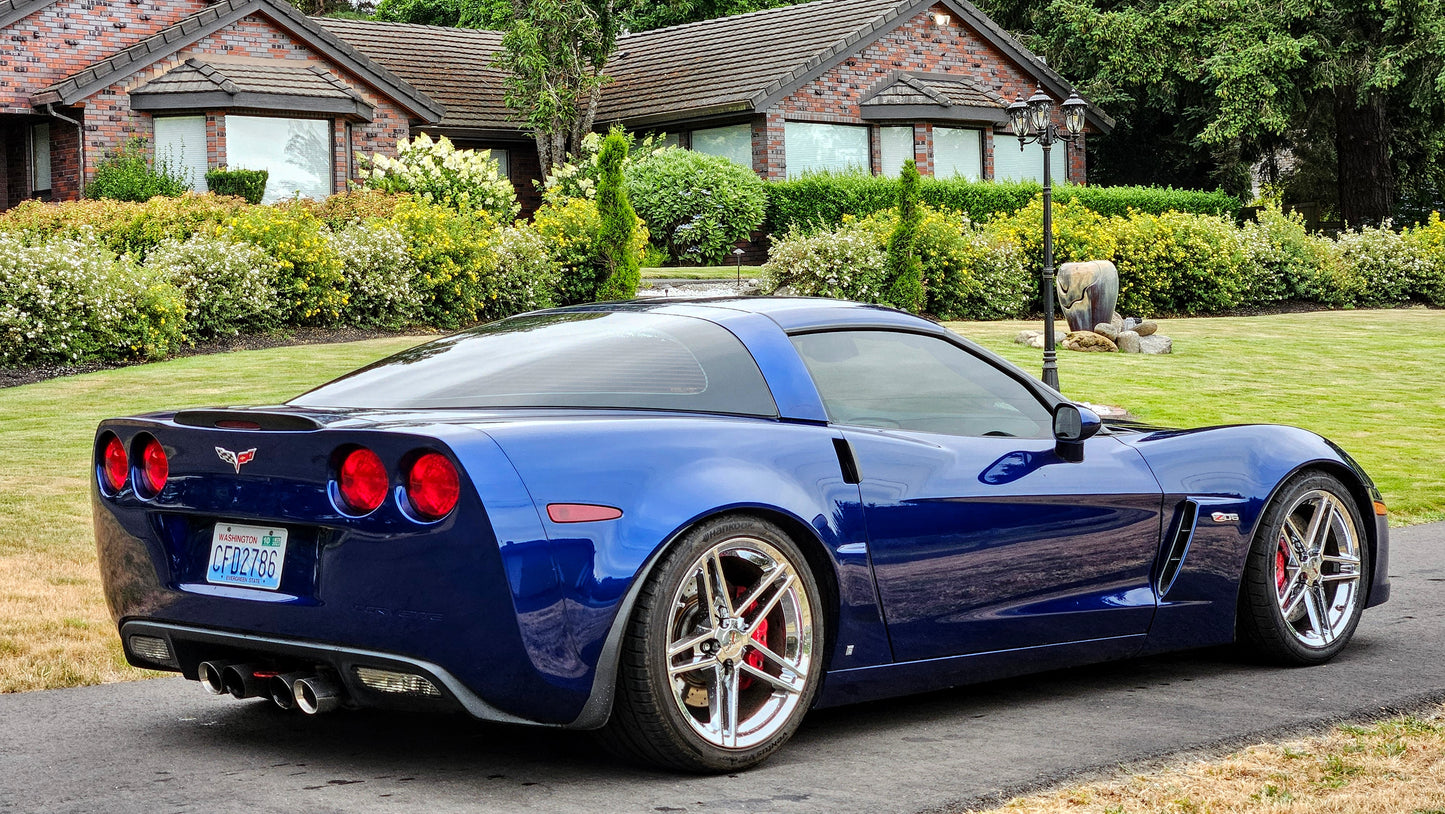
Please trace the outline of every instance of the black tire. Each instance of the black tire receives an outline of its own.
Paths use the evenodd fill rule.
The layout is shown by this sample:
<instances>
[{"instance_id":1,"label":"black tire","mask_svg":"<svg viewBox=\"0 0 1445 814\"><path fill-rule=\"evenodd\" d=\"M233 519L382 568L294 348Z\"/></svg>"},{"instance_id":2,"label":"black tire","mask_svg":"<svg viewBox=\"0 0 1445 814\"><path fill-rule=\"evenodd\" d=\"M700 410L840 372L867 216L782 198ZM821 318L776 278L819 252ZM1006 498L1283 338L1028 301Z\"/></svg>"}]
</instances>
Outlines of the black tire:
<instances>
[{"instance_id":1,"label":"black tire","mask_svg":"<svg viewBox=\"0 0 1445 814\"><path fill-rule=\"evenodd\" d=\"M640 594L623 641L612 719L598 735L605 746L626 759L669 769L703 773L729 772L756 766L792 737L816 694L825 656L825 629L821 593L800 547L777 526L750 516L727 516L704 522L687 533L654 568ZM728 593L728 607L706 613L701 606ZM715 590L726 582L728 591Z\"/></svg>"},{"instance_id":2,"label":"black tire","mask_svg":"<svg viewBox=\"0 0 1445 814\"><path fill-rule=\"evenodd\" d=\"M1246 562L1238 612L1238 641L1247 651L1267 662L1299 666L1328 662L1347 645L1360 619L1371 578L1369 540L1354 496L1338 478L1323 472L1303 472L1285 484L1265 511L1255 533Z\"/></svg>"}]
</instances>

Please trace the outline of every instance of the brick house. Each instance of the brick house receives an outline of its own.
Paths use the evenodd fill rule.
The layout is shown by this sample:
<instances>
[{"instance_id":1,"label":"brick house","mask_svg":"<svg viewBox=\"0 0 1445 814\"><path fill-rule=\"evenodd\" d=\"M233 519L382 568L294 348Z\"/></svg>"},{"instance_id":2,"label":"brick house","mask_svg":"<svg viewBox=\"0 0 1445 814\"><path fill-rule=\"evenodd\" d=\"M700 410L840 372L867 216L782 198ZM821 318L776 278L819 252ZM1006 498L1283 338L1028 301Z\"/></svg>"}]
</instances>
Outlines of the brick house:
<instances>
[{"instance_id":1,"label":"brick house","mask_svg":"<svg viewBox=\"0 0 1445 814\"><path fill-rule=\"evenodd\" d=\"M1061 103L1073 90L1069 83L966 0L817 0L809 3L620 36L599 106L598 129L619 123L634 131L660 132L683 147L727 156L774 180L813 170L859 168L895 176L906 157L914 157L922 174L980 179L1036 179L1042 176L1042 152L1036 144L1021 150L1007 126L1006 105L1040 87ZM417 129L448 136L461 146L495 149L522 193L537 174L535 148L503 104L503 73L488 67L501 45L501 33L382 22L325 19L317 22L445 105L443 120ZM1053 177L1083 183L1086 177L1084 138L1053 149ZM1085 132L1109 132L1114 121L1091 105Z\"/></svg>"},{"instance_id":2,"label":"brick house","mask_svg":"<svg viewBox=\"0 0 1445 814\"><path fill-rule=\"evenodd\" d=\"M272 173L267 195L274 200L297 192L317 197L342 189L353 172L353 151L385 150L416 127L441 120L444 111L434 101L281 0L0 0L0 209L31 197L60 200L77 198L102 156L134 136L146 138L199 188L204 188L204 170L220 165L266 168Z\"/></svg>"},{"instance_id":3,"label":"brick house","mask_svg":"<svg viewBox=\"0 0 1445 814\"><path fill-rule=\"evenodd\" d=\"M353 177L355 152L387 151L400 137L421 132L448 136L460 146L491 149L529 211L537 204L533 181L539 174L535 147L503 103L503 74L489 66L502 43L498 32L301 16L284 0L0 0L0 209L29 197L74 199L102 156L135 135L152 140L157 154L180 164L196 188L204 188L204 169L224 164L271 170L268 198L328 194ZM1006 126L1006 105L1040 87L1061 102L1073 88L966 0L816 0L810 3L621 36L599 107L598 128L620 123L632 130L662 133L684 148L725 155L774 180L810 171L858 168L891 176L911 156L925 175L979 178L1036 178L1043 162L1037 145L1021 151ZM1054 150L1054 177L1085 181L1083 139ZM1108 132L1114 122L1091 106L1087 131Z\"/></svg>"}]
</instances>

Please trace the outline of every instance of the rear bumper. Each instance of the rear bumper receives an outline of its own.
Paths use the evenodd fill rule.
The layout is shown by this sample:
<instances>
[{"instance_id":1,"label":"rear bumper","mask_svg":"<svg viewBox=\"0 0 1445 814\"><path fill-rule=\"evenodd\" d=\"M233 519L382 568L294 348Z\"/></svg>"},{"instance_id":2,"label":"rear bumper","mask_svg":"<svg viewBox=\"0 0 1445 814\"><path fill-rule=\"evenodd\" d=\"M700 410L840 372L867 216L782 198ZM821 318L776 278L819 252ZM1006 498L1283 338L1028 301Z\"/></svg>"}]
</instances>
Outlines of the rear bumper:
<instances>
[{"instance_id":1,"label":"rear bumper","mask_svg":"<svg viewBox=\"0 0 1445 814\"><path fill-rule=\"evenodd\" d=\"M213 660L266 664L281 673L326 671L339 679L352 706L416 710L463 711L478 719L503 723L542 725L496 708L467 688L463 682L441 666L416 658L328 644L261 636L144 620L132 620L121 624L120 633L128 661L136 667L177 671L194 680L197 676L197 667L202 661ZM367 686L358 676L358 667L421 676L440 692L440 697L382 692ZM131 637L150 637L164 640L173 659L169 662L154 661L136 653Z\"/></svg>"}]
</instances>

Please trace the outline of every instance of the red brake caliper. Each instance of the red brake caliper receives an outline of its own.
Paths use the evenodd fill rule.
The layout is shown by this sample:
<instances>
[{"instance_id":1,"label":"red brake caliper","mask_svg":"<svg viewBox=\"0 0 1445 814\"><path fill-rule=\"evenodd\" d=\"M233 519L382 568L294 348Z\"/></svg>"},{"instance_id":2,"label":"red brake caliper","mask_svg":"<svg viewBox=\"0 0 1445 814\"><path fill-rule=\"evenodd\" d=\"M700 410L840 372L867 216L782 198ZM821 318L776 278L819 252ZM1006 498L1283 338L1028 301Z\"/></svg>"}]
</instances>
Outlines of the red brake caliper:
<instances>
[{"instance_id":1,"label":"red brake caliper","mask_svg":"<svg viewBox=\"0 0 1445 814\"><path fill-rule=\"evenodd\" d=\"M744 662L758 670L763 670L765 665L765 658L759 653L754 650L747 653L744 657ZM766 646L767 642L768 624L767 619L762 619L750 639ZM746 690L753 684L754 677L748 674L744 674L739 677L739 689ZM757 603L755 602L741 612L744 618L756 608ZM744 589L739 587L735 598L741 598Z\"/></svg>"},{"instance_id":2,"label":"red brake caliper","mask_svg":"<svg viewBox=\"0 0 1445 814\"><path fill-rule=\"evenodd\" d=\"M1276 582L1277 594L1282 596L1287 582L1287 576L1286 572L1287 562L1286 551L1287 541L1285 537L1281 536L1276 551Z\"/></svg>"}]
</instances>

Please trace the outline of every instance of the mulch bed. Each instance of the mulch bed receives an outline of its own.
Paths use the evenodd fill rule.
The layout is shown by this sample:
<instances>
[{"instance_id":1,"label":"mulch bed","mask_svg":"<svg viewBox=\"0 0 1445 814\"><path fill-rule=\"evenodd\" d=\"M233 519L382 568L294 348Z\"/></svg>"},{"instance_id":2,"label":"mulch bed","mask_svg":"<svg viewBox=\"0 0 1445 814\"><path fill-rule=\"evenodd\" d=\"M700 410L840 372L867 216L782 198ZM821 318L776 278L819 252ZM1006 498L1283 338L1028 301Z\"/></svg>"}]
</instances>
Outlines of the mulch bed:
<instances>
[{"instance_id":1,"label":"mulch bed","mask_svg":"<svg viewBox=\"0 0 1445 814\"><path fill-rule=\"evenodd\" d=\"M415 334L425 332L415 330L397 333L356 329L294 328L283 333L244 335L202 343L178 350L171 358L288 346L337 343ZM62 376L75 375L128 366L139 362L92 362L72 365L41 365L32 367L6 368L0 367L0 388L31 384Z\"/></svg>"}]
</instances>

